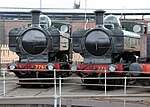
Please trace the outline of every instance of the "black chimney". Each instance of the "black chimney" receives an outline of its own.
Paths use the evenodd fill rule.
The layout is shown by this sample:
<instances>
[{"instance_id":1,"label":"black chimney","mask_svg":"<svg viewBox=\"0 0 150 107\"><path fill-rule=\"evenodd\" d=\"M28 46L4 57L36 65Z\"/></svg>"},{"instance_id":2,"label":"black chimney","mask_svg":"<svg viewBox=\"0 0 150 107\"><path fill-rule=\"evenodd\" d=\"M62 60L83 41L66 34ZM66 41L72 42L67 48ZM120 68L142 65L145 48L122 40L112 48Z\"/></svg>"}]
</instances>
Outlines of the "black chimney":
<instances>
[{"instance_id":1,"label":"black chimney","mask_svg":"<svg viewBox=\"0 0 150 107\"><path fill-rule=\"evenodd\" d=\"M94 10L96 17L95 15L96 23L96 27L103 27L104 13L106 12L103 10L99 9L95 11Z\"/></svg>"},{"instance_id":2,"label":"black chimney","mask_svg":"<svg viewBox=\"0 0 150 107\"><path fill-rule=\"evenodd\" d=\"M32 26L39 26L39 22L40 24L39 20L41 11L39 10L33 10L31 11L32 17Z\"/></svg>"}]
</instances>

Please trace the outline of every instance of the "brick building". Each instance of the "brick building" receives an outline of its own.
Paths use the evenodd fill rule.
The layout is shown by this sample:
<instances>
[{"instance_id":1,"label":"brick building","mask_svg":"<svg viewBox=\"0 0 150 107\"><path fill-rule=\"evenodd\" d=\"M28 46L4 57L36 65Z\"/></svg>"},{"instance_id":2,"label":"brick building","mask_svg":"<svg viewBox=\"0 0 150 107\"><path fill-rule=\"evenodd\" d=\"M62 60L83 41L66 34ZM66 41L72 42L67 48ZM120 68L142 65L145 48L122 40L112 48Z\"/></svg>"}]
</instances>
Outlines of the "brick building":
<instances>
[{"instance_id":1,"label":"brick building","mask_svg":"<svg viewBox=\"0 0 150 107\"><path fill-rule=\"evenodd\" d=\"M11 28L24 27L28 24L29 24L31 19L31 15L30 10L31 12L32 8L26 8L28 9L22 8L0 8L0 44L4 44L5 45L0 45L0 62L3 63L8 63L15 60L18 60L16 54L10 51L9 52L8 43L8 39L7 35ZM49 8L51 9L42 9L43 14L47 15L53 20L58 20L59 22L70 23L72 26L72 31L74 31L77 29L81 28L85 28L85 24L86 26L86 28L93 28L95 25L95 15L94 13L95 9L92 9L86 10L86 19L90 20L89 21L87 24L85 21L85 9L55 9ZM141 21L145 21L143 19L145 15L150 15L149 10L145 9L140 9L142 10L137 9L131 10L129 12L128 8L127 10L120 9L114 10L116 9L105 9L106 13L105 15L111 14L118 15L122 17L123 15L124 19L122 20L126 19L125 15L143 15ZM73 57L74 61L77 60L82 61L83 59L82 57L77 54L74 54ZM146 24L149 25L149 23Z\"/></svg>"}]
</instances>

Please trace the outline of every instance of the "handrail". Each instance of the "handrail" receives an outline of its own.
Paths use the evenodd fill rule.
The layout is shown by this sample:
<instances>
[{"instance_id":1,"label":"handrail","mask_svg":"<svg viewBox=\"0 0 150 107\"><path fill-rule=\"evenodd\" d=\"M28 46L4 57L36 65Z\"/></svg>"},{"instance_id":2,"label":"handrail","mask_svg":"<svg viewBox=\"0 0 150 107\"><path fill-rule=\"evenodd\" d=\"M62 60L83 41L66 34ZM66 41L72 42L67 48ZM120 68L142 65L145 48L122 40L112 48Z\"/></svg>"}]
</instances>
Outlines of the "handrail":
<instances>
[{"instance_id":1,"label":"handrail","mask_svg":"<svg viewBox=\"0 0 150 107\"><path fill-rule=\"evenodd\" d=\"M145 79L149 80L150 78L150 77L129 77L125 76L119 77L107 77L107 72L110 72L105 70L104 73L105 73L104 77L91 77L87 78L75 77L65 77L67 78L56 77L56 72L58 71L54 69L52 72L54 72L54 77L52 78L19 78L10 77L12 78L7 78L6 72L10 70L8 69L0 69L4 71L2 77L1 79L0 77L0 84L3 84L3 95L6 97L0 97L0 99L24 99L29 98L27 99L34 98L53 98L54 100L54 107L57 107L57 99L59 99L59 107L61 107L61 102L62 98L123 98L142 97L150 97L150 94L127 94L127 87L147 88L150 88L150 86L143 86L129 85L127 84L127 80L132 79ZM13 83L12 80L55 80L52 82L47 83L39 82L33 82L27 83L29 82L23 82L26 84L50 84L54 85L54 93L53 95L43 96L22 96L8 97L6 93L6 84L10 82L8 81L12 81L9 83ZM101 86L105 87L104 94L94 95L62 95L62 86L63 84L70 85L80 85L85 86L83 85L89 86ZM92 84L74 83L62 83L62 80L78 80L80 79L90 79L92 80L97 79L101 79L105 80L104 84ZM107 92L107 86L113 86L118 87L116 86L123 87L124 87L124 91L123 94L108 95ZM120 79L124 80L124 84L118 85L109 84L107 83L107 79L113 79L115 80ZM33 69L20 69L20 70L23 70L33 71ZM59 84L59 91L57 94L57 87ZM77 72L82 71L87 71L92 72L88 70L80 70ZM62 71L66 71L70 72L72 70L63 70ZM133 74L133 72L138 73L143 73L141 72L132 71ZM129 71L122 71L125 72L129 73ZM150 72L145 72L148 74L150 74ZM121 72L119 71L113 71L116 72ZM49 71L45 69L44 71ZM57 84L57 80L59 81ZM19 70L19 69L17 69L16 71ZM38 71L40 71L39 68Z\"/></svg>"}]
</instances>

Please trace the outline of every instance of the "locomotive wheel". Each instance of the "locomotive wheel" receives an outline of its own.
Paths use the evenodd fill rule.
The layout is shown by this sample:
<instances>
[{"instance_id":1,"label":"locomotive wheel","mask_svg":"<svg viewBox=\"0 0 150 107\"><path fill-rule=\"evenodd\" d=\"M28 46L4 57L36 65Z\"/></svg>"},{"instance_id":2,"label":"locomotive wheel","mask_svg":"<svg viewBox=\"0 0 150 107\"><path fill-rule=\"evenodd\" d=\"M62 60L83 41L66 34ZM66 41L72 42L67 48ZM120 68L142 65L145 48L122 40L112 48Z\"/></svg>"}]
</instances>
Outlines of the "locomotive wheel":
<instances>
[{"instance_id":1,"label":"locomotive wheel","mask_svg":"<svg viewBox=\"0 0 150 107\"><path fill-rule=\"evenodd\" d=\"M129 66L129 70L132 76L136 76L135 77L140 75L140 72L142 72L142 68L140 64L138 63L133 63ZM137 73L135 73L136 70Z\"/></svg>"}]
</instances>

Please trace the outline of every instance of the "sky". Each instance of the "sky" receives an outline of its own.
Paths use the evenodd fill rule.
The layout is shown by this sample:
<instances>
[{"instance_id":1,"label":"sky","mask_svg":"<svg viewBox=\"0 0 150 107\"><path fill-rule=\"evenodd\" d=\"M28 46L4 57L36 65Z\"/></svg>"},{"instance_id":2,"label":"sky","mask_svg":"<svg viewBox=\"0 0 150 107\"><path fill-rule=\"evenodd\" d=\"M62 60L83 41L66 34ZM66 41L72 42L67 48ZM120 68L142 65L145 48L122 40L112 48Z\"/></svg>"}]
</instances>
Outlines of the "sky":
<instances>
[{"instance_id":1,"label":"sky","mask_svg":"<svg viewBox=\"0 0 150 107\"><path fill-rule=\"evenodd\" d=\"M150 0L80 0L76 0L77 4L80 1L81 1L80 6L80 8L84 8L86 7L88 9L137 9L146 8L150 8ZM73 8L73 5L75 0L0 0L0 7L13 7L30 8L40 8L40 1L42 2L41 5L42 3L42 8ZM86 6L85 5L85 1L87 1Z\"/></svg>"}]
</instances>

